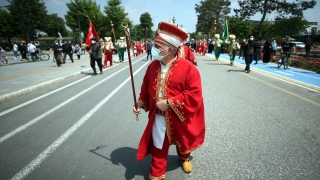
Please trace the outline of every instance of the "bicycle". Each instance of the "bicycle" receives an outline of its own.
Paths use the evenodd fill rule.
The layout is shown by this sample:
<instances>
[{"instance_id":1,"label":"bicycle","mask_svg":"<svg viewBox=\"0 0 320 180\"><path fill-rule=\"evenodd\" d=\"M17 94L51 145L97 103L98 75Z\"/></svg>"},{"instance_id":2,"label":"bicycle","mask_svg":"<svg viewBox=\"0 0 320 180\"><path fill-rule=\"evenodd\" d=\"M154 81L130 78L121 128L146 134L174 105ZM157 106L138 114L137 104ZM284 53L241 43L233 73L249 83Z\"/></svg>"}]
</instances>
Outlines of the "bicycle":
<instances>
[{"instance_id":1,"label":"bicycle","mask_svg":"<svg viewBox=\"0 0 320 180\"><path fill-rule=\"evenodd\" d=\"M38 55L39 59L38 60L46 61L50 59L50 55L47 53L45 53L42 51L41 50L39 55L38 53L39 57ZM32 60L30 53L28 51L27 56L27 58L30 63Z\"/></svg>"},{"instance_id":2,"label":"bicycle","mask_svg":"<svg viewBox=\"0 0 320 180\"><path fill-rule=\"evenodd\" d=\"M288 69L289 60L290 54L290 52L283 52L284 58L283 56L279 62L278 60L278 70L281 66L282 64L284 69L284 70Z\"/></svg>"}]
</instances>

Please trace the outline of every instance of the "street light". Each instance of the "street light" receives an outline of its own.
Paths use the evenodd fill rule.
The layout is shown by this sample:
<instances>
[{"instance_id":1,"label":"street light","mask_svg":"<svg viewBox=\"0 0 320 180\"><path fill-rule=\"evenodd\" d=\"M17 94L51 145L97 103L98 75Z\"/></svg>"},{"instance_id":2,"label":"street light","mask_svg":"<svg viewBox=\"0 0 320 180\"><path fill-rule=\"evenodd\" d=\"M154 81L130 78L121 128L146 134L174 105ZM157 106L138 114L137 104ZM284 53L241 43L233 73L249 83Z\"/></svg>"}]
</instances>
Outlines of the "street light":
<instances>
[{"instance_id":1,"label":"street light","mask_svg":"<svg viewBox=\"0 0 320 180\"><path fill-rule=\"evenodd\" d=\"M155 29L153 28L153 32L154 30L153 36L153 40L155 37ZM157 17L159 16L156 16L158 15L154 16L153 15L152 20ZM153 26L154 28L155 24L153 22Z\"/></svg>"}]
</instances>

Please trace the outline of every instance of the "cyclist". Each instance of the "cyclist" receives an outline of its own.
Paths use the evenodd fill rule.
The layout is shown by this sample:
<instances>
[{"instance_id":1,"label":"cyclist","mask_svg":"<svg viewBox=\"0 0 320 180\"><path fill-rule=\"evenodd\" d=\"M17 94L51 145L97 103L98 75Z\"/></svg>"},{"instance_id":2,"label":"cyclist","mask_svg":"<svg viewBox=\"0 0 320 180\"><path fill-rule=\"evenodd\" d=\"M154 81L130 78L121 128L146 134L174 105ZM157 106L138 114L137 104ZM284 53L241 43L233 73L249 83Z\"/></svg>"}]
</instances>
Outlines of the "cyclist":
<instances>
[{"instance_id":1,"label":"cyclist","mask_svg":"<svg viewBox=\"0 0 320 180\"><path fill-rule=\"evenodd\" d=\"M285 43L284 41L281 45L281 52L280 57L282 58L278 61L280 62L284 60L284 56L283 55L284 53L288 53L287 58L288 56L288 59L289 61L291 49L293 49L293 53L295 53L296 50L294 44L290 42L290 38L291 37L287 36L286 36L285 40L286 38Z\"/></svg>"}]
</instances>

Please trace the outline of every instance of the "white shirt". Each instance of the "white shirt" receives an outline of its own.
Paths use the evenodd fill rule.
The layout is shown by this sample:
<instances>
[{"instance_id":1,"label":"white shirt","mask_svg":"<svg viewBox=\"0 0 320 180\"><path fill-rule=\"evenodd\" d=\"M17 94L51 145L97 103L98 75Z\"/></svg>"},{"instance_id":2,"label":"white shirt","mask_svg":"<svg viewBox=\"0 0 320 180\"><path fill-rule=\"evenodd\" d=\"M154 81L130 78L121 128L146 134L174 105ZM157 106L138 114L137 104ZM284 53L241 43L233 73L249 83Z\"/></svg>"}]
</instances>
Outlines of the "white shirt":
<instances>
[{"instance_id":1,"label":"white shirt","mask_svg":"<svg viewBox=\"0 0 320 180\"><path fill-rule=\"evenodd\" d=\"M165 117L158 114L155 115L155 120L152 129L152 133L153 143L156 148L161 149L162 149L165 135L166 129L166 124ZM165 66L162 65L160 61L159 62L161 65L161 82L162 86L160 86L159 93L159 99L163 99L163 93L162 95L163 89L163 85L164 79L166 75L167 71L170 67L172 63L173 62L177 59L175 58Z\"/></svg>"},{"instance_id":2,"label":"white shirt","mask_svg":"<svg viewBox=\"0 0 320 180\"><path fill-rule=\"evenodd\" d=\"M28 49L29 53L34 53L36 50L36 46L32 45L34 44L29 44Z\"/></svg>"},{"instance_id":3,"label":"white shirt","mask_svg":"<svg viewBox=\"0 0 320 180\"><path fill-rule=\"evenodd\" d=\"M13 46L13 51L17 51L18 47L15 43Z\"/></svg>"}]
</instances>

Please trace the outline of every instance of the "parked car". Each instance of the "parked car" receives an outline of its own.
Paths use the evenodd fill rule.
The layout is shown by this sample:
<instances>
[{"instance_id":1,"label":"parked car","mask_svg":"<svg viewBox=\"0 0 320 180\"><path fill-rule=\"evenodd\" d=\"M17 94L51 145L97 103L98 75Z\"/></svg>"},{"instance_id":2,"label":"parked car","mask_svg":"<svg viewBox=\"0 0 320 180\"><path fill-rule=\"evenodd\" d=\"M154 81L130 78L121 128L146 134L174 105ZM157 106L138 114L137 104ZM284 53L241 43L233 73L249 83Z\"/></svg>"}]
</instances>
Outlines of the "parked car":
<instances>
[{"instance_id":1,"label":"parked car","mask_svg":"<svg viewBox=\"0 0 320 180\"><path fill-rule=\"evenodd\" d=\"M296 48L300 49L304 49L305 48L305 44L302 42L292 42Z\"/></svg>"}]
</instances>

